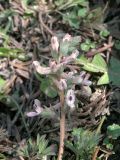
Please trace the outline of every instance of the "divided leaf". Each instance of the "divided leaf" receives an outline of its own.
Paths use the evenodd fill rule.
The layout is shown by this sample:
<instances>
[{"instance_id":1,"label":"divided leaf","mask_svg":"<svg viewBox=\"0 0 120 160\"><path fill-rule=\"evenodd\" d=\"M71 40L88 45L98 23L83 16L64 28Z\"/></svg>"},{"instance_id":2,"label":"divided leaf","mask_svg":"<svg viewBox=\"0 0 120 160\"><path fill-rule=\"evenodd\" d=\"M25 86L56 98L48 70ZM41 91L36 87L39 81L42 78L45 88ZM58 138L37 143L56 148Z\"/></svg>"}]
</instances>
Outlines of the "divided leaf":
<instances>
[{"instance_id":1,"label":"divided leaf","mask_svg":"<svg viewBox=\"0 0 120 160\"><path fill-rule=\"evenodd\" d=\"M120 135L120 125L116 124L113 124L107 127L107 134L113 138L111 139L117 139Z\"/></svg>"}]
</instances>

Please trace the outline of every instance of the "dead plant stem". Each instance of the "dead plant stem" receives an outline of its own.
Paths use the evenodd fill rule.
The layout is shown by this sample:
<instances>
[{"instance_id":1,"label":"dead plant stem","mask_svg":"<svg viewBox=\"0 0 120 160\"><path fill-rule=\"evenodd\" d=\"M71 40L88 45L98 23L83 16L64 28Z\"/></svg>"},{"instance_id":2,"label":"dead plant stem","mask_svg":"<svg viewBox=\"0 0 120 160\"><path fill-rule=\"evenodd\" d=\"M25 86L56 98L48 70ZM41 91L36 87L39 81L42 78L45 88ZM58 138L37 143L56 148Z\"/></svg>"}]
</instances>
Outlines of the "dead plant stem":
<instances>
[{"instance_id":1,"label":"dead plant stem","mask_svg":"<svg viewBox=\"0 0 120 160\"><path fill-rule=\"evenodd\" d=\"M100 48L93 51L88 52L86 56L88 57L92 57L93 56L97 53L100 53L107 50L113 46L114 44L112 41L111 43L106 45L106 46Z\"/></svg>"}]
</instances>

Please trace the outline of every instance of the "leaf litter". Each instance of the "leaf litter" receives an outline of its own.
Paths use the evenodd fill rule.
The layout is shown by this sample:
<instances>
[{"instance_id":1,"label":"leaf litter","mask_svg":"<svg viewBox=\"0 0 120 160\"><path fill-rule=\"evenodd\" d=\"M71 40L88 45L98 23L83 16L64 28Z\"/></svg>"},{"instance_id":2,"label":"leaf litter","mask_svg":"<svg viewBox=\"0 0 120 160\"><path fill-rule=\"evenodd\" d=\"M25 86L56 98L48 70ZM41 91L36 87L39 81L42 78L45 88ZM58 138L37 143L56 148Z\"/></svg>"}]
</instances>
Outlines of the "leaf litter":
<instances>
[{"instance_id":1,"label":"leaf litter","mask_svg":"<svg viewBox=\"0 0 120 160\"><path fill-rule=\"evenodd\" d=\"M48 1L33 2L28 0L16 1L0 1L0 83L0 101L1 105L0 116L0 136L4 135L1 140L0 153L8 159L22 158L14 151L19 148L19 144L23 139L27 139L31 137L36 137L37 133L44 134L48 134L48 139L57 142L59 130L60 110L60 104L58 95L54 89L50 87L51 83L48 78L48 74L54 71L59 71L60 67L66 62L67 67L63 75L62 79L71 76L67 73L71 74L73 79L68 78L70 85L72 81L76 82L71 90L75 90L74 104L71 106L77 106L72 112L69 107L66 110L66 134L65 138L68 140L74 128L85 127L83 128L92 130L98 127L103 116L107 116L114 115L113 111L119 113L119 94L118 90L120 85L119 72L119 59L111 56L115 38L117 38L115 30L110 31L110 35L104 32L98 33L98 30L104 29L103 17L94 10L90 13L96 13L99 20L94 21L94 15L92 19L87 19L91 16L87 9L89 3L84 3L83 8L78 13L78 18L82 15L81 23L78 24L71 19L66 20L65 13L66 8L70 15L69 7L75 7L78 2L65 3L61 1L55 3ZM56 43L55 50L61 49L59 50L66 56L76 49L79 49L79 55L74 64L71 65L72 59L71 55L62 59L60 66L51 61L51 36L57 36L60 42L60 46ZM35 73L35 67L39 67L40 74ZM53 65L53 69L51 72L51 66L46 69L46 66L51 63ZM66 37L63 42L61 40L67 32L69 36ZM106 20L110 29L112 21ZM68 155L75 156L66 151L64 157ZM85 39L91 39L91 42L88 41L87 47L86 45ZM66 42L72 37L74 39L70 43ZM83 76L79 75L83 70L84 72ZM6 135L6 130L9 136L4 139ZM113 89L114 86L118 86L116 90ZM66 102L71 104L70 99ZM108 13L111 9L109 5ZM62 11L64 15L62 20ZM43 71L46 76L42 75ZM73 20L77 20L75 16ZM106 155L103 150L104 157ZM100 7L98 12L101 12ZM41 103L36 104L36 101ZM86 17L85 21L82 20ZM93 40L96 44L92 43ZM101 27L98 29L98 25Z\"/></svg>"}]
</instances>

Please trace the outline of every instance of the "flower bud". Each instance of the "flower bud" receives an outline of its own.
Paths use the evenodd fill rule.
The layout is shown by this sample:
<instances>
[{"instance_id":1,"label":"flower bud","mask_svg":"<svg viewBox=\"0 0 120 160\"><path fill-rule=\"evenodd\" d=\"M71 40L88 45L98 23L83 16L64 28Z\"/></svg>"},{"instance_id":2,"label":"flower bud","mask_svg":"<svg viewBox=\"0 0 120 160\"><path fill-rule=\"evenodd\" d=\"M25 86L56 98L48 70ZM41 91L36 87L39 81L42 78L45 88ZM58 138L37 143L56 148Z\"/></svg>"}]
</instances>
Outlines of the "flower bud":
<instances>
[{"instance_id":1,"label":"flower bud","mask_svg":"<svg viewBox=\"0 0 120 160\"><path fill-rule=\"evenodd\" d=\"M59 90L63 90L67 89L67 84L65 79L60 79L60 81L59 81L55 79L54 80L53 79L54 83Z\"/></svg>"},{"instance_id":2,"label":"flower bud","mask_svg":"<svg viewBox=\"0 0 120 160\"><path fill-rule=\"evenodd\" d=\"M66 34L63 39L63 42L68 41L68 42L71 41L72 37L70 36L72 35Z\"/></svg>"},{"instance_id":3,"label":"flower bud","mask_svg":"<svg viewBox=\"0 0 120 160\"><path fill-rule=\"evenodd\" d=\"M77 49L73 51L71 55L71 58L76 59L79 54L79 51Z\"/></svg>"},{"instance_id":4,"label":"flower bud","mask_svg":"<svg viewBox=\"0 0 120 160\"><path fill-rule=\"evenodd\" d=\"M29 117L34 117L40 115L43 111L43 107L42 109L40 101L37 99L34 100L33 108L34 110L25 114Z\"/></svg>"},{"instance_id":5,"label":"flower bud","mask_svg":"<svg viewBox=\"0 0 120 160\"><path fill-rule=\"evenodd\" d=\"M59 46L58 38L55 36L51 38L51 46L53 50L54 51L58 52Z\"/></svg>"}]
</instances>

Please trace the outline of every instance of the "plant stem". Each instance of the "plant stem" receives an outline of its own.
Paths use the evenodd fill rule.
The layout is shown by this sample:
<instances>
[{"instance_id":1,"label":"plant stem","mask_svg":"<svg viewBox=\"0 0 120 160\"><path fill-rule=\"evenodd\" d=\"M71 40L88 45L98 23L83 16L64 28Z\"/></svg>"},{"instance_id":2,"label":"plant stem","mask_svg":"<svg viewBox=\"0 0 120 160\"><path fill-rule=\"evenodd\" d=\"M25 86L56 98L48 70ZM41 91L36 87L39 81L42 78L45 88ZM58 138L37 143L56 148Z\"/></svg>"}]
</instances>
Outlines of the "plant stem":
<instances>
[{"instance_id":1,"label":"plant stem","mask_svg":"<svg viewBox=\"0 0 120 160\"><path fill-rule=\"evenodd\" d=\"M65 118L64 103L64 91L60 91L60 96L61 110L60 108L61 113L60 120L60 143L59 147L58 160L62 160L64 149L64 145L65 131Z\"/></svg>"},{"instance_id":2,"label":"plant stem","mask_svg":"<svg viewBox=\"0 0 120 160\"><path fill-rule=\"evenodd\" d=\"M103 116L99 125L96 131L96 135L100 133L101 131L102 126L106 118L106 116Z\"/></svg>"}]
</instances>

